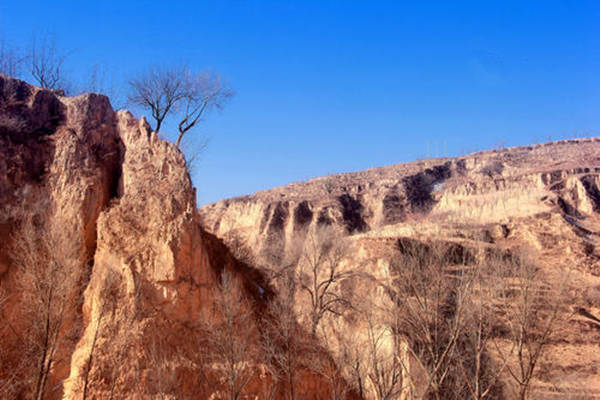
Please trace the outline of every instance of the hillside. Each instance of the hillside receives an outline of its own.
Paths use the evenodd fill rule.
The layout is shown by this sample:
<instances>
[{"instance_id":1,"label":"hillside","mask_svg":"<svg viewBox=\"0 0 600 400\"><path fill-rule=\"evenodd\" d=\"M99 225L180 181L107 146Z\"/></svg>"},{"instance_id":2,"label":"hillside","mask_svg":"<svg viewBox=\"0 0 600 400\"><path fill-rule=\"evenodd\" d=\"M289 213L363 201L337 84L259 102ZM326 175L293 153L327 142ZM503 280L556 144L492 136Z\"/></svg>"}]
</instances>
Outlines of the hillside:
<instances>
[{"instance_id":1,"label":"hillside","mask_svg":"<svg viewBox=\"0 0 600 400\"><path fill-rule=\"evenodd\" d=\"M382 296L371 281L390 280L396 274L390 252L408 240L424 244L440 242L447 247L457 246L474 251L509 251L524 247L532 254L541 273L540 282L551 288L561 288L567 282L569 296L561 310L562 319L539 367L533 398L600 398L599 355L594 349L600 337L600 138L570 140L483 152L455 158L429 159L372 169L366 171L328 176L222 201L202 207L200 213L204 227L235 248L243 247L265 269L277 269L311 233L323 227L335 227L350 239L353 247L347 255L348 263L358 265L371 278L361 280L362 298L378 298ZM503 380L509 387L510 377L505 374Z\"/></svg>"}]
</instances>

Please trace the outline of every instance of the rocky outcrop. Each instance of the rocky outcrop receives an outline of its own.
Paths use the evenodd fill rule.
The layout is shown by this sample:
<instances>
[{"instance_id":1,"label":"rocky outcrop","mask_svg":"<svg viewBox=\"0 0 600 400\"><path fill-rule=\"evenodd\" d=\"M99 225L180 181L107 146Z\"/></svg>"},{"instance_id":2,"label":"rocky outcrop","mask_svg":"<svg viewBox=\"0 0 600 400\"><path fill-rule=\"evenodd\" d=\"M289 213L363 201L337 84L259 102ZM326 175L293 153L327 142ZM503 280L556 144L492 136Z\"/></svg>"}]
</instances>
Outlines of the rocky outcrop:
<instances>
[{"instance_id":1,"label":"rocky outcrop","mask_svg":"<svg viewBox=\"0 0 600 400\"><path fill-rule=\"evenodd\" d=\"M327 176L242 197L225 200L202 207L200 213L206 228L220 237L236 235L244 238L252 248L263 254L275 255L297 240L306 229L326 225L340 226L349 234L369 233L376 236L378 231L406 227L412 221L425 218L442 222L478 224L499 223L560 209L570 216L594 214L598 209L600 166L600 139L580 139L533 146L479 153L454 159L425 160L353 173ZM280 248L272 248L275 241Z\"/></svg>"},{"instance_id":2,"label":"rocky outcrop","mask_svg":"<svg viewBox=\"0 0 600 400\"><path fill-rule=\"evenodd\" d=\"M38 376L45 374L41 399L110 398L222 398L224 381L215 374L206 374L206 323L213 317L214 293L224 271L229 271L240 284L254 315L244 330L257 338L253 346L260 346L259 322L272 293L259 272L235 259L221 241L203 230L198 223L195 195L182 153L174 145L159 139L144 120L138 121L127 111L113 112L107 97L91 94L70 98L0 75L0 316L2 320L0 339L0 391L7 398L28 398L39 386ZM45 322L33 318L36 305L29 301L38 288L55 300L54 288L66 289L59 310L48 318L60 318L51 356L45 351L41 368L34 335ZM248 360L256 371L244 394L261 397L269 390L269 361ZM309 399L324 394L319 376L302 371L298 391ZM29 242L31 250L45 242L47 251L36 255L33 265L18 245ZM51 266L62 277L69 277L68 286L44 274ZM22 227L29 224L35 228L29 231L35 238L24 236ZM56 301L43 303L50 309L56 306ZM65 246L70 249L67 257L61 251ZM58 232L48 240L49 232Z\"/></svg>"},{"instance_id":3,"label":"rocky outcrop","mask_svg":"<svg viewBox=\"0 0 600 400\"><path fill-rule=\"evenodd\" d=\"M115 193L119 178L121 141L115 129L116 119L107 98L89 95L63 100L53 92L36 88L19 81L0 77L0 200L0 224L3 228L0 240L0 274L6 302L3 306L3 335L7 358L2 364L15 366L9 361L25 355L12 353L23 349L20 345L31 328L23 320L23 294L18 291L21 286L17 269L11 262L11 248L24 238L16 237L15 229L26 219L42 220L63 231L76 257L69 266L76 269L75 282L83 282L89 278L91 271L88 261L93 257L96 245L96 221ZM52 368L55 372L49 376L48 387L56 387L69 372L69 354L76 345L76 337L71 337L61 343L57 351L57 361ZM69 331L75 332L82 328L81 310L73 300L67 308Z\"/></svg>"},{"instance_id":4,"label":"rocky outcrop","mask_svg":"<svg viewBox=\"0 0 600 400\"><path fill-rule=\"evenodd\" d=\"M579 311L561 328L560 339L550 344L551 351L542 363L540 379L535 383L537 398L564 396L569 393L578 393L587 398L600 398L597 370L598 356L585 350L598 340L599 326L594 318L600 316L599 290L600 286L600 138L568 140L524 147L488 151L455 158L429 159L359 172L322 177L207 205L199 210L205 228L235 247L246 246L267 270L275 268L304 243L307 233L314 232L325 226L331 226L343 231L352 245L346 256L348 264L359 265L365 278L352 287L353 295L363 299L376 299L385 309L385 297L374 283L388 280L393 276L388 252L407 240L419 242L443 242L448 248L475 249L486 248L488 252L505 251L514 247L534 248L547 285L559 287L568 281L573 303L566 307L572 310L585 310L585 315Z\"/></svg>"}]
</instances>

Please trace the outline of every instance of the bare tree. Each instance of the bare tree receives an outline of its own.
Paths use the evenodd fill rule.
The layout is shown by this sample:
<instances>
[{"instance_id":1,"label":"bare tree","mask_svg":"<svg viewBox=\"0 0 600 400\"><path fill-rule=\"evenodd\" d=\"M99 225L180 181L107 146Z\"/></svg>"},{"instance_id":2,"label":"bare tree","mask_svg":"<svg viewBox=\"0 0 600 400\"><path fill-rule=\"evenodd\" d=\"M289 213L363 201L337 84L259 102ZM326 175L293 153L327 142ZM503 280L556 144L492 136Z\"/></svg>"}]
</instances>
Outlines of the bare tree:
<instances>
[{"instance_id":1,"label":"bare tree","mask_svg":"<svg viewBox=\"0 0 600 400\"><path fill-rule=\"evenodd\" d=\"M346 336L342 334L343 328L339 321L331 320L328 327L321 326L321 331L320 336L328 347L315 346L313 350L308 352L307 357L306 364L311 371L323 378L328 387L328 392L330 400L344 400L350 395L353 389L351 380L345 379L345 374L350 356L349 352L352 347L345 344L349 344Z\"/></svg>"},{"instance_id":2,"label":"bare tree","mask_svg":"<svg viewBox=\"0 0 600 400\"><path fill-rule=\"evenodd\" d=\"M506 261L503 266L502 274L498 280L501 286L497 293L501 311L500 321L506 329L505 338L509 341L508 345L503 346L501 342L504 337L497 337L494 342L498 355L506 364L506 368L518 388L518 399L523 400L529 398L532 380L536 377L539 363L547 345L556 333L558 322L563 318L568 318L570 312L564 308L566 304L566 286L568 279L564 278L560 287L553 287L544 283L540 275L540 270L532 260L533 256L526 251L521 251L506 257Z\"/></svg>"},{"instance_id":3,"label":"bare tree","mask_svg":"<svg viewBox=\"0 0 600 400\"><path fill-rule=\"evenodd\" d=\"M208 72L194 73L184 66L170 67L158 67L154 66L139 76L129 81L130 90L129 101L134 104L150 111L155 123L155 132L159 132L167 116L181 112L178 124L178 137L175 144L179 147L185 134L194 127L211 108L221 108L226 100L232 96L232 91L225 86L219 76Z\"/></svg>"},{"instance_id":4,"label":"bare tree","mask_svg":"<svg viewBox=\"0 0 600 400\"><path fill-rule=\"evenodd\" d=\"M348 266L344 267L343 260L348 254L348 247L342 236L330 228L323 228L314 232L310 232L305 239L304 245L300 252L299 260L296 269L296 278L300 290L308 295L310 299L310 307L308 312L310 320L310 332L315 338L319 324L325 315L330 314L340 315L343 309L350 306L350 302L342 296L339 285L345 280L351 278L355 275L355 269Z\"/></svg>"},{"instance_id":5,"label":"bare tree","mask_svg":"<svg viewBox=\"0 0 600 400\"><path fill-rule=\"evenodd\" d=\"M343 372L347 385L360 398L368 398L392 400L401 398L404 392L408 389L405 377L408 373L407 366L403 359L407 356L403 346L404 341L393 328L388 319L388 312L382 307L367 300L354 307L350 320L343 322L350 325L338 324L332 331L335 338L327 342L335 342L334 354Z\"/></svg>"},{"instance_id":6,"label":"bare tree","mask_svg":"<svg viewBox=\"0 0 600 400\"><path fill-rule=\"evenodd\" d=\"M414 243L402 244L399 257L395 261L394 270L396 274L392 285L388 288L396 306L391 309L390 323L397 334L405 338L408 351L426 376L421 398L464 398L456 362L459 343L464 333L466 321L466 303L470 290L470 282L462 276L460 266L464 261L465 254L461 249L439 243L418 244Z\"/></svg>"},{"instance_id":7,"label":"bare tree","mask_svg":"<svg viewBox=\"0 0 600 400\"><path fill-rule=\"evenodd\" d=\"M23 224L18 232L14 237L13 260L18 270L18 281L21 286L22 298L21 299L22 315L28 323L24 328L20 341L25 345L23 358L28 361L24 368L25 384L30 386L32 398L40 400L45 396L49 375L57 359L57 351L69 333L69 327L64 325L66 311L69 301L77 293L78 271L76 263L79 258L78 250L63 228L36 225L30 220Z\"/></svg>"},{"instance_id":8,"label":"bare tree","mask_svg":"<svg viewBox=\"0 0 600 400\"><path fill-rule=\"evenodd\" d=\"M188 131L192 129L211 108L221 109L226 101L233 96L233 92L223 82L219 75L209 72L203 72L196 74L186 71L184 95L182 101L183 102L181 119L178 125L179 134L175 145L179 147L184 136Z\"/></svg>"},{"instance_id":9,"label":"bare tree","mask_svg":"<svg viewBox=\"0 0 600 400\"><path fill-rule=\"evenodd\" d=\"M402 361L401 346L400 337L389 326L382 324L376 322L371 314L366 314L365 319L367 326L367 339L365 344L366 352L367 377L376 396L376 400L393 400L399 398L404 388L404 384L403 379L405 371L405 367Z\"/></svg>"},{"instance_id":10,"label":"bare tree","mask_svg":"<svg viewBox=\"0 0 600 400\"><path fill-rule=\"evenodd\" d=\"M34 38L32 41L29 58L30 62L30 72L32 76L41 88L67 90L67 82L65 78L64 67L64 63L67 57L67 53L65 53L58 48L54 36L45 35L40 39Z\"/></svg>"},{"instance_id":11,"label":"bare tree","mask_svg":"<svg viewBox=\"0 0 600 400\"><path fill-rule=\"evenodd\" d=\"M365 386L366 385L367 375L365 356L362 348L356 345L357 341L351 334L349 338L339 334L340 338L338 341L340 348L339 350L344 364L348 372L344 375L347 377L349 384L361 398L365 398L367 390Z\"/></svg>"},{"instance_id":12,"label":"bare tree","mask_svg":"<svg viewBox=\"0 0 600 400\"><path fill-rule=\"evenodd\" d=\"M460 353L457 359L463 380L467 388L469 397L474 400L499 397L499 380L505 369L507 360L502 360L498 363L494 361L490 355L490 345L492 341L494 330L497 325L496 293L497 271L503 268L503 261L495 257L484 257L476 264L465 270L472 285L471 295L466 298L466 315L465 334L461 343Z\"/></svg>"},{"instance_id":13,"label":"bare tree","mask_svg":"<svg viewBox=\"0 0 600 400\"><path fill-rule=\"evenodd\" d=\"M255 365L257 357L256 350L256 343L251 334L253 321L252 309L245 298L238 282L232 274L226 270L222 274L220 283L214 293L214 314L204 326L207 332L208 342L206 346L209 350L207 357L225 379L228 400L240 400L250 380L256 375Z\"/></svg>"},{"instance_id":14,"label":"bare tree","mask_svg":"<svg viewBox=\"0 0 600 400\"><path fill-rule=\"evenodd\" d=\"M322 378L327 386L328 399L333 400L342 400L346 399L348 394L351 389L350 387L343 377L343 364L338 363L343 360L333 357L327 357L327 350L319 347L317 347L312 351L307 352L306 357L306 364L310 370Z\"/></svg>"},{"instance_id":15,"label":"bare tree","mask_svg":"<svg viewBox=\"0 0 600 400\"><path fill-rule=\"evenodd\" d=\"M296 388L298 376L305 363L304 357L309 346L304 339L304 333L297 322L294 307L294 302L296 290L296 284L292 270L288 270L281 280L278 298L270 302L268 312L263 321L264 332L262 340L263 344L263 351L266 358L273 365L276 381L286 385L285 397L289 400L295 400L298 395Z\"/></svg>"},{"instance_id":16,"label":"bare tree","mask_svg":"<svg viewBox=\"0 0 600 400\"><path fill-rule=\"evenodd\" d=\"M19 52L7 44L4 39L0 38L0 74L2 74L13 77L17 77L21 74L22 65L25 59L23 55L19 54Z\"/></svg>"},{"instance_id":17,"label":"bare tree","mask_svg":"<svg viewBox=\"0 0 600 400\"><path fill-rule=\"evenodd\" d=\"M129 81L130 91L128 98L131 103L150 110L151 115L155 122L155 132L159 133L165 118L176 109L180 102L186 96L188 74L186 68L180 67L173 68L153 66L144 73L137 77Z\"/></svg>"}]
</instances>

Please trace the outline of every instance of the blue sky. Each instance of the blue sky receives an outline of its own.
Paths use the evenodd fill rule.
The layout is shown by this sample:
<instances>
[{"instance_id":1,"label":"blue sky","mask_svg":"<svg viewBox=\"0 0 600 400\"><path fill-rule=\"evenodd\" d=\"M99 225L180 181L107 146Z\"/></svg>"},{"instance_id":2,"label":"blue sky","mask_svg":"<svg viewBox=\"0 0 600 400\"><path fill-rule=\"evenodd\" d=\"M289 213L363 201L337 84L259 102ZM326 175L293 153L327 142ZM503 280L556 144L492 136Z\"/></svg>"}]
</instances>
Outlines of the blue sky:
<instances>
[{"instance_id":1,"label":"blue sky","mask_svg":"<svg viewBox=\"0 0 600 400\"><path fill-rule=\"evenodd\" d=\"M0 35L12 45L25 48L33 36L50 32L60 47L68 51L67 68L72 82L83 82L93 65L100 64L116 88L123 88L128 78L153 63L188 63L192 68L218 71L237 93L223 111L212 113L194 134L211 137L210 144L196 164L193 177L201 204L330 173L352 171L439 155L454 155L497 146L500 141L509 146L576 136L600 135L600 3L596 1L448 1L444 2L360 1L129 1L109 2L0 0Z\"/></svg>"}]
</instances>

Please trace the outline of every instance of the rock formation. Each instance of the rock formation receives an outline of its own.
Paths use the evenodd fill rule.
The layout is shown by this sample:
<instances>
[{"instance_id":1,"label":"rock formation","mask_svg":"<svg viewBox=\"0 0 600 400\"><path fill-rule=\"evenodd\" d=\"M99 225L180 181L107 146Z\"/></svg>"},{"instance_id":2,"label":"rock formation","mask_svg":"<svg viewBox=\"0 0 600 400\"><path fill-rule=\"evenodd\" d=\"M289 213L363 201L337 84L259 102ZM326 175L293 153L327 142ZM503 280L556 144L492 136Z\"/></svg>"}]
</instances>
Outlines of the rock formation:
<instances>
[{"instance_id":1,"label":"rock formation","mask_svg":"<svg viewBox=\"0 0 600 400\"><path fill-rule=\"evenodd\" d=\"M455 158L428 159L358 172L326 176L204 206L199 210L205 228L235 248L243 246L268 269L281 264L308 235L323 226L336 227L347 235L354 248L347 256L349 263L359 264L374 282L391 278L389 251L408 240L418 243L444 242L446 246L460 246L467 249L509 250L519 246L533 248L546 285L557 287L568 281L571 303L565 305L565 316L556 339L547 345L549 349L539 367L540 374L533 384L536 398L600 398L599 364L598 351L590 351L600 336L600 162L600 138L570 140L477 153ZM374 298L382 295L367 278L357 284L363 298Z\"/></svg>"},{"instance_id":2,"label":"rock formation","mask_svg":"<svg viewBox=\"0 0 600 400\"><path fill-rule=\"evenodd\" d=\"M329 224L341 226L350 234L379 235L383 231L412 228L411 220L425 217L424 222L429 220L483 224L505 223L553 210L567 216L592 215L600 210L598 183L600 152L600 139L580 139L533 146L479 153L454 159L431 159L352 173L326 176L242 197L224 200L202 207L201 213L205 226L211 231L222 237L233 231L247 238L249 245L263 253L274 253L268 246L276 244L283 247L311 226ZM282 240L268 240L269 237L281 237Z\"/></svg>"},{"instance_id":3,"label":"rock formation","mask_svg":"<svg viewBox=\"0 0 600 400\"><path fill-rule=\"evenodd\" d=\"M0 330L0 395L4 398L76 399L177 398L224 398L226 386L208 355L205 324L218 316L213 310L215 290L225 270L239 283L253 316L243 330L253 339L252 346L261 348L260 322L272 293L258 271L236 260L219 240L199 227L195 195L182 153L174 145L159 139L144 120L138 121L127 111L114 112L105 96L88 94L71 98L0 75ZM267 391L280 399L285 388L270 389L274 374L268 359L243 360L251 373L242 398L266 398ZM300 370L297 392L305 398L317 398L326 392L317 375Z\"/></svg>"}]
</instances>

